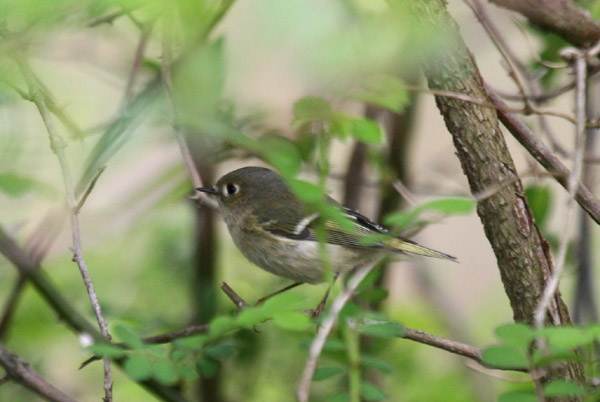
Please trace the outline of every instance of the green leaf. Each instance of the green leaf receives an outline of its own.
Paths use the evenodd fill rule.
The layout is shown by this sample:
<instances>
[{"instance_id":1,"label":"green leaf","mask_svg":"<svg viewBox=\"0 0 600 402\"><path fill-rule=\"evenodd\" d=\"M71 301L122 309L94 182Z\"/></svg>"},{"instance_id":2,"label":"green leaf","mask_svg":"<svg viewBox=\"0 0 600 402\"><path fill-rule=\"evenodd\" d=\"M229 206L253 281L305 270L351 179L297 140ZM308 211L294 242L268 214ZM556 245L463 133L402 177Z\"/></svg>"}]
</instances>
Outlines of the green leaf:
<instances>
[{"instance_id":1,"label":"green leaf","mask_svg":"<svg viewBox=\"0 0 600 402\"><path fill-rule=\"evenodd\" d=\"M268 318L262 309L258 307L250 307L252 308L247 308L240 312L236 319L237 324L243 327L247 328L251 328L258 324L263 322Z\"/></svg>"},{"instance_id":2,"label":"green leaf","mask_svg":"<svg viewBox=\"0 0 600 402\"><path fill-rule=\"evenodd\" d=\"M576 397L585 395L585 389L580 385L576 383L568 381L562 380L556 380L544 386L544 395L548 397Z\"/></svg>"},{"instance_id":3,"label":"green leaf","mask_svg":"<svg viewBox=\"0 0 600 402\"><path fill-rule=\"evenodd\" d=\"M116 325L113 330L114 335L121 341L131 348L134 349L138 349L143 348L144 344L139 336L129 328L122 325Z\"/></svg>"},{"instance_id":4,"label":"green leaf","mask_svg":"<svg viewBox=\"0 0 600 402\"><path fill-rule=\"evenodd\" d=\"M175 370L168 361L160 360L152 365L152 375L156 380L162 384L167 385L172 385L177 382L178 378L177 374Z\"/></svg>"},{"instance_id":5,"label":"green leaf","mask_svg":"<svg viewBox=\"0 0 600 402\"><path fill-rule=\"evenodd\" d=\"M514 391L508 392L503 394L498 397L498 402L538 402L538 399L533 391Z\"/></svg>"},{"instance_id":6,"label":"green leaf","mask_svg":"<svg viewBox=\"0 0 600 402\"><path fill-rule=\"evenodd\" d=\"M193 336L177 339L173 342L177 347L181 347L182 349L191 350L199 350L202 348L209 338L205 335L195 335Z\"/></svg>"},{"instance_id":7,"label":"green leaf","mask_svg":"<svg viewBox=\"0 0 600 402\"><path fill-rule=\"evenodd\" d=\"M376 144L384 144L384 136L379 124L369 119L360 119L355 119L352 123L352 130L355 138L360 141L365 143Z\"/></svg>"},{"instance_id":8,"label":"green leaf","mask_svg":"<svg viewBox=\"0 0 600 402\"><path fill-rule=\"evenodd\" d=\"M349 400L349 393L345 392L344 393L340 393L335 395L328 400L328 402L348 402Z\"/></svg>"},{"instance_id":9,"label":"green leaf","mask_svg":"<svg viewBox=\"0 0 600 402\"><path fill-rule=\"evenodd\" d=\"M234 318L229 316L220 316L211 321L209 332L210 336L214 337L219 336L232 329L236 327L236 323Z\"/></svg>"},{"instance_id":10,"label":"green leaf","mask_svg":"<svg viewBox=\"0 0 600 402\"><path fill-rule=\"evenodd\" d=\"M315 120L328 118L332 112L331 107L328 101L320 97L311 96L307 96L294 103L294 116L298 119L302 119Z\"/></svg>"},{"instance_id":11,"label":"green leaf","mask_svg":"<svg viewBox=\"0 0 600 402\"><path fill-rule=\"evenodd\" d=\"M499 339L503 341L506 344L521 350L526 350L529 346L534 337L534 332L532 328L522 323L514 323L508 324L496 328L495 332Z\"/></svg>"},{"instance_id":12,"label":"green leaf","mask_svg":"<svg viewBox=\"0 0 600 402\"><path fill-rule=\"evenodd\" d=\"M382 400L387 398L387 395L380 390L376 387L370 384L366 383L361 383L360 388L360 393L363 398L367 401L377 401Z\"/></svg>"},{"instance_id":13,"label":"green leaf","mask_svg":"<svg viewBox=\"0 0 600 402\"><path fill-rule=\"evenodd\" d=\"M593 334L583 328L573 327L547 327L539 329L536 333L536 336L543 337L549 340L550 346L556 349L573 349L573 348L591 343L594 338Z\"/></svg>"},{"instance_id":14,"label":"green leaf","mask_svg":"<svg viewBox=\"0 0 600 402\"><path fill-rule=\"evenodd\" d=\"M148 360L146 356L142 355L134 355L127 359L124 364L124 369L128 374L132 378L137 381L145 380L151 377L153 371L151 363Z\"/></svg>"},{"instance_id":15,"label":"green leaf","mask_svg":"<svg viewBox=\"0 0 600 402\"><path fill-rule=\"evenodd\" d=\"M472 199L456 197L457 198L443 198L427 202L418 206L417 209L419 212L428 211L434 211L446 215L463 215L468 214L474 211L476 203Z\"/></svg>"},{"instance_id":16,"label":"green leaf","mask_svg":"<svg viewBox=\"0 0 600 402\"><path fill-rule=\"evenodd\" d=\"M493 346L484 350L482 356L482 360L489 365L500 368L522 368L527 367L528 363L524 354L520 351L511 346Z\"/></svg>"},{"instance_id":17,"label":"green leaf","mask_svg":"<svg viewBox=\"0 0 600 402\"><path fill-rule=\"evenodd\" d=\"M551 208L552 198L552 193L549 186L532 185L525 188L525 194L534 215L534 218L539 227L543 227L546 223Z\"/></svg>"},{"instance_id":18,"label":"green leaf","mask_svg":"<svg viewBox=\"0 0 600 402\"><path fill-rule=\"evenodd\" d=\"M337 339L330 339L324 344L323 351L332 352L341 352L346 350L346 347L344 343Z\"/></svg>"},{"instance_id":19,"label":"green leaf","mask_svg":"<svg viewBox=\"0 0 600 402\"><path fill-rule=\"evenodd\" d=\"M203 358L197 362L197 366L202 376L206 378L210 378L214 377L217 373L219 369L219 363L215 360Z\"/></svg>"},{"instance_id":20,"label":"green leaf","mask_svg":"<svg viewBox=\"0 0 600 402\"><path fill-rule=\"evenodd\" d=\"M392 365L380 359L370 356L365 356L363 355L360 360L364 366L376 369L384 373L391 373L394 369Z\"/></svg>"},{"instance_id":21,"label":"green leaf","mask_svg":"<svg viewBox=\"0 0 600 402\"><path fill-rule=\"evenodd\" d=\"M392 226L403 229L407 228L412 227L417 220L420 213L416 210L404 212L397 212L386 215L383 222L387 225Z\"/></svg>"},{"instance_id":22,"label":"green leaf","mask_svg":"<svg viewBox=\"0 0 600 402\"><path fill-rule=\"evenodd\" d=\"M299 172L302 161L300 152L296 145L291 141L283 137L275 136L268 136L260 139L259 144L262 154L265 158L271 164L285 177L293 177Z\"/></svg>"},{"instance_id":23,"label":"green leaf","mask_svg":"<svg viewBox=\"0 0 600 402\"><path fill-rule=\"evenodd\" d=\"M287 184L295 195L302 201L308 203L314 203L324 200L324 195L320 188L316 185L303 180L291 179L287 180Z\"/></svg>"},{"instance_id":24,"label":"green leaf","mask_svg":"<svg viewBox=\"0 0 600 402\"><path fill-rule=\"evenodd\" d=\"M341 113L335 113L332 117L330 123L331 124L330 129L331 134L336 137L341 139L345 139L350 136L353 132L354 122L355 118Z\"/></svg>"},{"instance_id":25,"label":"green leaf","mask_svg":"<svg viewBox=\"0 0 600 402\"><path fill-rule=\"evenodd\" d=\"M328 366L330 367L320 367L316 370L314 375L313 377L313 381L321 381L343 373L345 371L344 368L340 367Z\"/></svg>"},{"instance_id":26,"label":"green leaf","mask_svg":"<svg viewBox=\"0 0 600 402\"><path fill-rule=\"evenodd\" d=\"M404 333L404 328L400 325L396 323L389 322L389 323L366 325L360 328L360 332L365 335L383 338L390 338L401 337Z\"/></svg>"},{"instance_id":27,"label":"green leaf","mask_svg":"<svg viewBox=\"0 0 600 402\"><path fill-rule=\"evenodd\" d=\"M296 309L301 308L304 302L304 297L298 293L290 292L286 292L274 296L265 301L265 302L260 308L264 314L271 315L280 312L286 311L290 311Z\"/></svg>"},{"instance_id":28,"label":"green leaf","mask_svg":"<svg viewBox=\"0 0 600 402\"><path fill-rule=\"evenodd\" d=\"M225 359L233 354L237 350L232 344L228 343L219 343L221 344L210 345L204 348L204 352L205 356L209 357L215 360L220 360Z\"/></svg>"},{"instance_id":29,"label":"green leaf","mask_svg":"<svg viewBox=\"0 0 600 402\"><path fill-rule=\"evenodd\" d=\"M358 95L357 98L366 102L377 105L395 112L401 112L410 102L409 94L401 80L389 75L376 75L368 79L364 93Z\"/></svg>"},{"instance_id":30,"label":"green leaf","mask_svg":"<svg viewBox=\"0 0 600 402\"><path fill-rule=\"evenodd\" d=\"M126 355L126 351L120 347L113 345L105 343L99 343L90 346L86 349L95 355L103 357L112 358L120 358Z\"/></svg>"},{"instance_id":31,"label":"green leaf","mask_svg":"<svg viewBox=\"0 0 600 402\"><path fill-rule=\"evenodd\" d=\"M302 331L307 329L310 325L310 321L307 315L299 312L293 311L287 311L283 312L278 312L273 315L273 323L282 329L293 331Z\"/></svg>"},{"instance_id":32,"label":"green leaf","mask_svg":"<svg viewBox=\"0 0 600 402\"><path fill-rule=\"evenodd\" d=\"M16 197L22 196L29 192L36 190L43 190L46 194L52 191L51 187L34 179L11 172L10 172L0 174L0 192L3 192L9 196Z\"/></svg>"}]
</instances>

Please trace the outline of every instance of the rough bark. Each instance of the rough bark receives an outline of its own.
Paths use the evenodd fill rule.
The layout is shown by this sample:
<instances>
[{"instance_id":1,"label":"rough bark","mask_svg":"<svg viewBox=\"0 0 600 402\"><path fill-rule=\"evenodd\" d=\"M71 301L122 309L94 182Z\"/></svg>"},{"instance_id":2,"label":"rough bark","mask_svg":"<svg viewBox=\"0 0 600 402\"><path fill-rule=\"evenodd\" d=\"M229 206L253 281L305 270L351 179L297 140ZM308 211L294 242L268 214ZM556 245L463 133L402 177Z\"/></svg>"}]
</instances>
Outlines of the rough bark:
<instances>
[{"instance_id":1,"label":"rough bark","mask_svg":"<svg viewBox=\"0 0 600 402\"><path fill-rule=\"evenodd\" d=\"M600 39L600 23L591 17L590 13L576 6L572 0L489 0L494 4L520 13L528 19L532 24L550 32L555 33L574 45L580 47L587 47L592 45Z\"/></svg>"},{"instance_id":2,"label":"rough bark","mask_svg":"<svg viewBox=\"0 0 600 402\"><path fill-rule=\"evenodd\" d=\"M477 211L484 227L485 233L494 251L504 287L512 308L515 321L532 324L534 312L544 290L546 281L551 275L553 265L547 243L539 231L530 209L512 159L501 132L496 111L452 98L437 96L436 103L452 136L457 153L473 194L479 194L487 190L497 189L492 195L478 202ZM459 34L457 25L448 14L443 0L425 0L411 3L420 11L423 22L436 30L451 42L437 52L434 60L429 60L424 70L429 85L432 89L462 93L481 100L488 100L477 66ZM571 324L567 308L558 291L545 318L548 325ZM582 366L574 363L553 372L552 376L582 380Z\"/></svg>"}]
</instances>

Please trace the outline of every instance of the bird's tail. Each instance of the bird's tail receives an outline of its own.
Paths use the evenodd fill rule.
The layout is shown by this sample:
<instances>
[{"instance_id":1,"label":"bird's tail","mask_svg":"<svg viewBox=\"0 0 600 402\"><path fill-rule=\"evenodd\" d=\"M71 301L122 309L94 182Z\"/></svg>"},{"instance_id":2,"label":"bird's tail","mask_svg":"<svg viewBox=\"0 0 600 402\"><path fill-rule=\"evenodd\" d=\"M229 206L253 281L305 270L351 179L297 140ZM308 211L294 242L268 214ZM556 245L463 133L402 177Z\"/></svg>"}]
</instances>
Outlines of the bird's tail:
<instances>
[{"instance_id":1,"label":"bird's tail","mask_svg":"<svg viewBox=\"0 0 600 402\"><path fill-rule=\"evenodd\" d=\"M422 246L412 241L406 239L393 237L385 240L386 245L393 249L395 251L399 252L436 258L450 260L456 262L458 262L456 258L447 254Z\"/></svg>"}]
</instances>

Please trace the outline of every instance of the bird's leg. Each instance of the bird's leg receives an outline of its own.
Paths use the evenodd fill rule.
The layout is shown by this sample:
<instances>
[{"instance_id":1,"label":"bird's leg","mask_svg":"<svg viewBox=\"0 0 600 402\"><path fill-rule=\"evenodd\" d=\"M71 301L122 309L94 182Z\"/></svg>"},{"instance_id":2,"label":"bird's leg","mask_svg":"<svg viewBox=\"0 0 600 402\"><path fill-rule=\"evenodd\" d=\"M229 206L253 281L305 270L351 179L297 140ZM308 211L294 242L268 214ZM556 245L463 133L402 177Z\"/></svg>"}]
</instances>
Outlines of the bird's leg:
<instances>
[{"instance_id":1,"label":"bird's leg","mask_svg":"<svg viewBox=\"0 0 600 402\"><path fill-rule=\"evenodd\" d=\"M304 283L302 282L296 282L279 290L260 299L254 305L258 306L262 304L267 300L272 297L277 295L294 288Z\"/></svg>"},{"instance_id":2,"label":"bird's leg","mask_svg":"<svg viewBox=\"0 0 600 402\"><path fill-rule=\"evenodd\" d=\"M326 305L327 300L331 289L337 279L339 275L339 273L335 273L332 281L329 285L326 292L323 297L318 306L313 311L311 315L311 317L318 317L323 311Z\"/></svg>"}]
</instances>

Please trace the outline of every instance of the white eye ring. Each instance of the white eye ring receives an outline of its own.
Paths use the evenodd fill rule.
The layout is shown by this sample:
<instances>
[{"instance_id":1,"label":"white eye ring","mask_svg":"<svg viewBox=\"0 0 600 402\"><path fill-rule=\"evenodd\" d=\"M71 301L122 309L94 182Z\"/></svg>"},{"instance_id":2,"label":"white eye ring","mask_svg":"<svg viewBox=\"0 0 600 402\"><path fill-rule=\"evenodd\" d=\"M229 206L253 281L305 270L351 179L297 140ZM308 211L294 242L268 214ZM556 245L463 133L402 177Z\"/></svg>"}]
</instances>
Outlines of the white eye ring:
<instances>
[{"instance_id":1,"label":"white eye ring","mask_svg":"<svg viewBox=\"0 0 600 402\"><path fill-rule=\"evenodd\" d=\"M239 191L239 186L235 184L229 183L224 186L222 191L224 196L229 196L233 195Z\"/></svg>"}]
</instances>

